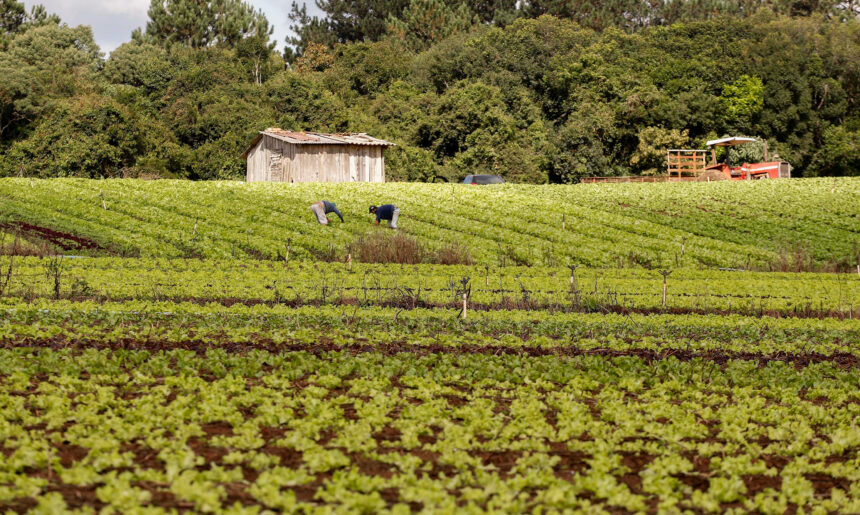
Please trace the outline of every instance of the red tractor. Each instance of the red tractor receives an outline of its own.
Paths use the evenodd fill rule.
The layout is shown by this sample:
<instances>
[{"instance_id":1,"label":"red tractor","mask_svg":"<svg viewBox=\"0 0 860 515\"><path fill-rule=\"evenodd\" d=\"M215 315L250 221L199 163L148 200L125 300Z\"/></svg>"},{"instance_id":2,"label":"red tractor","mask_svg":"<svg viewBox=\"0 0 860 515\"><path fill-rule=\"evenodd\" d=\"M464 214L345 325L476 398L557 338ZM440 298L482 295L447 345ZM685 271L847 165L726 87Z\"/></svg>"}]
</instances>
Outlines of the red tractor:
<instances>
[{"instance_id":1,"label":"red tractor","mask_svg":"<svg viewBox=\"0 0 860 515\"><path fill-rule=\"evenodd\" d=\"M739 166L731 166L728 149L725 153L725 159L723 163L717 163L715 147L728 147L758 141L754 138L746 137L728 137L711 141L706 143L711 152L711 164L705 167L705 172L701 175L714 179L748 180L755 179L791 178L791 167L789 163L781 161L769 161L766 141L762 141L764 148L764 162L758 163L744 163Z\"/></svg>"}]
</instances>

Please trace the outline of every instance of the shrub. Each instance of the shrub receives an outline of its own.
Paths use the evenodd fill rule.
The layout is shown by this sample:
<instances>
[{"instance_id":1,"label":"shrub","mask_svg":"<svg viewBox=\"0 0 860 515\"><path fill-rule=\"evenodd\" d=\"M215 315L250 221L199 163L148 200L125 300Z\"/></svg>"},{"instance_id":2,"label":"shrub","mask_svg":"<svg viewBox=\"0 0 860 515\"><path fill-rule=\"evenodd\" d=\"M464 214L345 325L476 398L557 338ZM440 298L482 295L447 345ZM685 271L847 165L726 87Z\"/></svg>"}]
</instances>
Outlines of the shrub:
<instances>
[{"instance_id":1,"label":"shrub","mask_svg":"<svg viewBox=\"0 0 860 515\"><path fill-rule=\"evenodd\" d=\"M389 263L412 264L421 263L426 255L423 246L414 238L400 232L389 234L382 232L374 232L360 236L355 240L351 246L352 253L358 261L369 263Z\"/></svg>"},{"instance_id":2,"label":"shrub","mask_svg":"<svg viewBox=\"0 0 860 515\"><path fill-rule=\"evenodd\" d=\"M473 260L471 254L468 248L458 243L451 243L436 249L432 254L432 262L436 264L449 265L473 265Z\"/></svg>"},{"instance_id":3,"label":"shrub","mask_svg":"<svg viewBox=\"0 0 860 515\"><path fill-rule=\"evenodd\" d=\"M470 251L463 245L456 243L448 244L432 251L427 250L417 239L402 232L389 233L383 232L373 232L358 237L350 246L349 250L357 261L368 263L390 263L409 264L428 263L448 265L472 265L473 261Z\"/></svg>"}]
</instances>

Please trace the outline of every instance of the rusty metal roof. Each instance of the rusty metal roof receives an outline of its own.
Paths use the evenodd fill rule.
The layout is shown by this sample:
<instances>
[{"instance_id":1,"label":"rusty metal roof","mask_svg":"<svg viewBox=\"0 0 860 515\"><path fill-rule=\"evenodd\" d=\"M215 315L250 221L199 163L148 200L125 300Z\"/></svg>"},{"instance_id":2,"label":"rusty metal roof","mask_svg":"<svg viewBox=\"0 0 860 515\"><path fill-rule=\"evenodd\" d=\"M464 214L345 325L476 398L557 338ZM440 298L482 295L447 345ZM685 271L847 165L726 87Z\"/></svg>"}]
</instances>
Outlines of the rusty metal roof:
<instances>
[{"instance_id":1,"label":"rusty metal roof","mask_svg":"<svg viewBox=\"0 0 860 515\"><path fill-rule=\"evenodd\" d=\"M758 141L754 138L746 137L727 137L721 139L711 140L706 142L706 146L730 146L739 145L745 143Z\"/></svg>"},{"instance_id":2,"label":"rusty metal roof","mask_svg":"<svg viewBox=\"0 0 860 515\"><path fill-rule=\"evenodd\" d=\"M302 132L290 131L277 128L269 128L260 133L294 144L307 144L356 145L385 146L395 146L395 144L387 141L371 137L365 133L349 133L331 134L311 132Z\"/></svg>"}]
</instances>

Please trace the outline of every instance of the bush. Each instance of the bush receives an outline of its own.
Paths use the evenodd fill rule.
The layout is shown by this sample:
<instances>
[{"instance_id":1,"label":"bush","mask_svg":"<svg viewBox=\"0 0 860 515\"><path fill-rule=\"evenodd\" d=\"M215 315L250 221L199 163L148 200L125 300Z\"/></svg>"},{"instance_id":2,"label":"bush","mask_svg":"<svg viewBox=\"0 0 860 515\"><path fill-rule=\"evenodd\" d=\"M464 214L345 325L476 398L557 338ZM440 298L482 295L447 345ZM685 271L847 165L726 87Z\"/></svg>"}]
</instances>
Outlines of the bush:
<instances>
[{"instance_id":1,"label":"bush","mask_svg":"<svg viewBox=\"0 0 860 515\"><path fill-rule=\"evenodd\" d=\"M370 263L386 263L415 264L423 262L425 255L424 247L415 238L399 232L388 234L381 232L374 232L361 236L352 243L351 249L356 259L361 262Z\"/></svg>"},{"instance_id":2,"label":"bush","mask_svg":"<svg viewBox=\"0 0 860 515\"><path fill-rule=\"evenodd\" d=\"M471 254L468 248L458 243L452 243L439 248L432 253L432 262L436 264L447 265L473 265L473 260Z\"/></svg>"},{"instance_id":3,"label":"bush","mask_svg":"<svg viewBox=\"0 0 860 515\"><path fill-rule=\"evenodd\" d=\"M97 178L122 176L125 170L134 166L137 157L145 153L152 145L145 120L128 108L109 98L97 96L80 97L58 104L51 115L45 117L28 139L19 141L12 145L5 159L4 175L19 175L39 177L78 177Z\"/></svg>"},{"instance_id":4,"label":"bush","mask_svg":"<svg viewBox=\"0 0 860 515\"><path fill-rule=\"evenodd\" d=\"M415 238L401 232L390 233L382 232L373 232L358 237L350 246L349 250L357 261L368 263L386 263L409 264L430 263L448 265L472 265L473 261L469 250L465 246L455 243L443 246L433 251L429 251Z\"/></svg>"}]
</instances>

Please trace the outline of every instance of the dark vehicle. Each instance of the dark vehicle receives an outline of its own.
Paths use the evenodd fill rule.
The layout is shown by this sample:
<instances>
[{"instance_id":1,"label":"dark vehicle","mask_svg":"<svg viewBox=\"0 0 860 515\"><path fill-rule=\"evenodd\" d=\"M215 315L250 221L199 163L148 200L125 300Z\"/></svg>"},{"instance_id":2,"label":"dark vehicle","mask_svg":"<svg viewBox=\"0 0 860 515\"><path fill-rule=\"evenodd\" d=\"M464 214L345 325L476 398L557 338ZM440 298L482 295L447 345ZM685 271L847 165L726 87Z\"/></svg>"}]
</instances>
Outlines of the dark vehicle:
<instances>
[{"instance_id":1,"label":"dark vehicle","mask_svg":"<svg viewBox=\"0 0 860 515\"><path fill-rule=\"evenodd\" d=\"M497 175L467 175L463 182L464 184L481 185L496 184L500 184L505 183L505 180L501 177Z\"/></svg>"}]
</instances>

